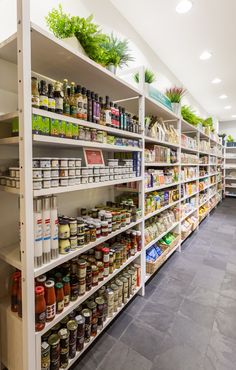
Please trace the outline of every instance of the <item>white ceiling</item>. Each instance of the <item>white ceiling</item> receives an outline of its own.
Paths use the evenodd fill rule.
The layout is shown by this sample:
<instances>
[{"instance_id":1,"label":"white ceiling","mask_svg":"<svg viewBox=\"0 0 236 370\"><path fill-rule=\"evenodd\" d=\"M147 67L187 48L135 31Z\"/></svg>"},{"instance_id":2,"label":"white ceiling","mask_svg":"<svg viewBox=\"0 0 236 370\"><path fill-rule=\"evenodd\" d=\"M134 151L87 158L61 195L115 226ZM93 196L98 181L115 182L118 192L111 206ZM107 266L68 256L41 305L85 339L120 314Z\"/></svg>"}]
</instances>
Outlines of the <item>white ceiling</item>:
<instances>
[{"instance_id":1,"label":"white ceiling","mask_svg":"<svg viewBox=\"0 0 236 370\"><path fill-rule=\"evenodd\" d=\"M112 2L143 38L196 99L210 114L215 116L220 120L233 120L232 115L236 113L236 0L193 0L193 6L190 12L186 14L179 14L174 10L179 0L112 0ZM200 54L206 50L212 51L212 58L204 62L199 59ZM223 82L214 85L210 82L216 77L220 78ZM229 97L223 100L219 99L221 94L225 94ZM223 108L229 104L233 108L227 111Z\"/></svg>"}]
</instances>

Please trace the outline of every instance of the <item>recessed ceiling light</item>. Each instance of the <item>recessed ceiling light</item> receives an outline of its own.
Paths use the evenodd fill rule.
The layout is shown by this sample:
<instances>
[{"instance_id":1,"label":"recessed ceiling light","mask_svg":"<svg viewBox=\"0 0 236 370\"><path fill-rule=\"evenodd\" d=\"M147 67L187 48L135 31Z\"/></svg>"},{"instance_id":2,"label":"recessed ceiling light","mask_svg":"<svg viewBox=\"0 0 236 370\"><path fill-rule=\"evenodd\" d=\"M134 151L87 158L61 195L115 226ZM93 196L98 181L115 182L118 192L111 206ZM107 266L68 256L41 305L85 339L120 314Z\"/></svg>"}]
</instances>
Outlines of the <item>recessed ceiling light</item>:
<instances>
[{"instance_id":1,"label":"recessed ceiling light","mask_svg":"<svg viewBox=\"0 0 236 370\"><path fill-rule=\"evenodd\" d=\"M223 94L218 97L221 99L226 99L227 97L227 95Z\"/></svg>"},{"instance_id":2,"label":"recessed ceiling light","mask_svg":"<svg viewBox=\"0 0 236 370\"><path fill-rule=\"evenodd\" d=\"M228 106L225 106L224 109L228 110L232 108L229 104Z\"/></svg>"},{"instance_id":3,"label":"recessed ceiling light","mask_svg":"<svg viewBox=\"0 0 236 370\"><path fill-rule=\"evenodd\" d=\"M213 84L217 84L221 82L222 80L218 78L214 78L212 81Z\"/></svg>"},{"instance_id":4,"label":"recessed ceiling light","mask_svg":"<svg viewBox=\"0 0 236 370\"><path fill-rule=\"evenodd\" d=\"M200 59L203 60L207 60L211 58L212 57L212 53L208 51L204 51L200 56Z\"/></svg>"},{"instance_id":5,"label":"recessed ceiling light","mask_svg":"<svg viewBox=\"0 0 236 370\"><path fill-rule=\"evenodd\" d=\"M182 14L189 12L192 7L192 1L188 0L181 0L176 7L176 12Z\"/></svg>"}]
</instances>

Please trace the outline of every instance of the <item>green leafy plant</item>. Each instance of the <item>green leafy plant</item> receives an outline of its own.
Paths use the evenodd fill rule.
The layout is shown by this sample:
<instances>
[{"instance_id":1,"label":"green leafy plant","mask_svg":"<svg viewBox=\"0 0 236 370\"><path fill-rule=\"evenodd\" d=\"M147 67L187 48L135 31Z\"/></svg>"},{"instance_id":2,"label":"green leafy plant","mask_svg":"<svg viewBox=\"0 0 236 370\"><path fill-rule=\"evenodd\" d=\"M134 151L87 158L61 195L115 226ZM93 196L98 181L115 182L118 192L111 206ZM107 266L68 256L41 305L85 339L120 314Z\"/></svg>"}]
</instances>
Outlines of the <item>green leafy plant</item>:
<instances>
[{"instance_id":1,"label":"green leafy plant","mask_svg":"<svg viewBox=\"0 0 236 370\"><path fill-rule=\"evenodd\" d=\"M172 103L180 103L182 98L186 92L186 90L184 88L180 87L181 88L176 87L172 87L174 88L167 89L165 94L169 99L171 102Z\"/></svg>"},{"instance_id":2,"label":"green leafy plant","mask_svg":"<svg viewBox=\"0 0 236 370\"><path fill-rule=\"evenodd\" d=\"M48 13L48 16L45 17L46 19L47 24L49 28L54 34L57 37L62 39L65 38L72 37L74 34L75 27L74 22L70 15L63 12L61 3L60 5L59 3L59 8L58 10L54 8L51 12Z\"/></svg>"},{"instance_id":3,"label":"green leafy plant","mask_svg":"<svg viewBox=\"0 0 236 370\"><path fill-rule=\"evenodd\" d=\"M151 84L152 83L156 81L156 78L155 73L148 69L145 69L145 83ZM139 73L137 73L139 72L135 73L134 78L135 82L138 83L139 83Z\"/></svg>"},{"instance_id":4,"label":"green leafy plant","mask_svg":"<svg viewBox=\"0 0 236 370\"><path fill-rule=\"evenodd\" d=\"M195 114L195 112L190 106L186 106L186 105L181 107L181 112L183 119L190 123L191 124L195 126L199 125L198 124L198 123L202 123L203 120Z\"/></svg>"},{"instance_id":5,"label":"green leafy plant","mask_svg":"<svg viewBox=\"0 0 236 370\"><path fill-rule=\"evenodd\" d=\"M228 135L227 140L227 142L234 142L234 139L232 135Z\"/></svg>"},{"instance_id":6,"label":"green leafy plant","mask_svg":"<svg viewBox=\"0 0 236 370\"><path fill-rule=\"evenodd\" d=\"M127 39L122 40L117 37L112 33L102 44L101 42L101 46L104 51L104 63L102 63L106 66L110 65L114 65L116 67L123 67L124 65L128 65L128 62L132 61L135 59L130 55L129 50L129 43Z\"/></svg>"}]
</instances>

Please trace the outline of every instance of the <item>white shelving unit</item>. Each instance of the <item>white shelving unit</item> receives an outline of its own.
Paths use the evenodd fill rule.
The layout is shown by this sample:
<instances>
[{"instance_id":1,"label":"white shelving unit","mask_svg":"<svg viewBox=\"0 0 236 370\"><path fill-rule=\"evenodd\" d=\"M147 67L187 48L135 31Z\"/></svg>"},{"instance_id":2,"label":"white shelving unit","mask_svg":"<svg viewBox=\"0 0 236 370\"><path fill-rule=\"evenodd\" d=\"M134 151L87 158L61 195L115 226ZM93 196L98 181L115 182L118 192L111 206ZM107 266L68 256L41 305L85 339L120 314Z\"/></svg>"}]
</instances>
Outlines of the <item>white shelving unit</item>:
<instances>
[{"instance_id":1,"label":"white shelving unit","mask_svg":"<svg viewBox=\"0 0 236 370\"><path fill-rule=\"evenodd\" d=\"M224 167L223 171L224 175L224 192L225 196L231 197L235 197L236 195L236 147L233 147L225 146L224 151L225 152L224 159Z\"/></svg>"},{"instance_id":2,"label":"white shelving unit","mask_svg":"<svg viewBox=\"0 0 236 370\"><path fill-rule=\"evenodd\" d=\"M9 303L5 300L1 307L8 324L1 330L2 341L9 329L20 332L22 348L12 338L12 346L3 346L2 364L10 370L41 370L41 341L42 335L101 287L109 281L133 261L139 262L141 266L141 285L133 294L145 295L145 284L151 276L146 274L146 250L173 229L177 234L181 234L181 223L194 213L199 218L199 208L204 204L208 204L218 191L216 175L220 173L220 165L211 163L222 159L222 147L214 136L210 136L176 116L172 111L146 95L144 84L144 67L140 73L140 89L132 86L74 50L63 42L30 22L30 11L28 2L18 0L18 27L17 32L0 45L0 58L15 65L17 70L18 88L18 109L0 116L0 123L2 128L0 142L0 159L5 165L13 159L19 159L20 169L20 189L0 186L0 199L2 208L7 215L2 222L0 249L0 262L8 272L4 276L5 281L14 268L20 269L22 273L22 286L23 320L19 319L9 310ZM31 121L32 113L55 119L61 118L61 115L31 108L31 71L60 81L66 76L68 80L77 81L103 96L108 95L115 101L121 101L124 106L134 105L139 116L142 132L137 134L104 126L101 129L115 136L141 140L141 147L117 146L31 134ZM81 207L87 202L114 200L116 190L123 189L122 184L136 181L140 207L142 211L141 219L103 238L82 248L64 255L39 268L34 269L33 232L33 198L57 194L60 207L75 208ZM71 304L40 332L35 332L34 279L39 276L119 234L135 227L142 232L142 251L131 257L118 269L76 301ZM38 157L46 152L62 157L69 150L73 158L84 146L101 149L110 156L115 152L141 152L141 177L73 186L34 190L32 184L32 159L36 151ZM181 215L180 219L167 230L145 246L144 239L145 221L159 214L173 206L181 206L181 203L195 196L197 200L195 208L186 215ZM163 185L149 189L145 189L144 174L146 168L161 168L177 166L181 176L181 168L188 166L197 167L197 176L192 179L179 179L176 183ZM154 114L161 117L167 122L173 122L179 134L179 144L163 142L145 135L144 124L145 115ZM172 187L177 187L180 199L149 214L144 214L144 203L145 195L153 191L160 191ZM162 163L144 163L144 149L147 144L162 145L177 151L178 162L174 164ZM199 145L196 149L186 148L181 145L181 133L191 136L196 136L198 145L201 139L205 139L211 147L218 148L218 154L212 154L213 149L206 153L201 151ZM208 159L207 164L193 163L181 163L181 153L191 153L197 155L198 159L205 155ZM212 179L212 183L203 190L207 193L207 199L200 206L199 199L199 182L204 178ZM19 118L19 137L10 137L9 124L15 116ZM185 194L180 189L189 182L196 183L197 192ZM96 124L66 117L67 121L91 128L99 128ZM69 364L68 369L91 344L93 339L85 347ZM177 250L181 251L181 242L165 257L165 261ZM114 316L106 321L103 330L125 306L124 304ZM19 360L12 365L10 358L17 354ZM200 176L201 167L207 168L206 176ZM93 194L92 201L86 198L86 194ZM18 224L21 230L21 241L19 241ZM70 197L69 205L65 204ZM5 296L9 294L5 289ZM91 203L87 206L95 206Z\"/></svg>"}]
</instances>

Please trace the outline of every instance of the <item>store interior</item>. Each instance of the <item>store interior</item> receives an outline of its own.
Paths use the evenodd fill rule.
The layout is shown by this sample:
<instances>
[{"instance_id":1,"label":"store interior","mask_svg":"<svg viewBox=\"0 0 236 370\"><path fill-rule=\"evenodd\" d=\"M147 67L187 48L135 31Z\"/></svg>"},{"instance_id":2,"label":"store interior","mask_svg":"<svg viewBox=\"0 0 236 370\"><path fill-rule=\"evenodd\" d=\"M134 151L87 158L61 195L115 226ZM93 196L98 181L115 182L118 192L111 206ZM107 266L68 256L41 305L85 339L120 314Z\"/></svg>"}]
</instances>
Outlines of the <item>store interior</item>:
<instances>
[{"instance_id":1,"label":"store interior","mask_svg":"<svg viewBox=\"0 0 236 370\"><path fill-rule=\"evenodd\" d=\"M198 370L235 370L236 251L236 95L234 85L235 54L232 45L236 31L234 19L236 4L233 0L225 2L210 0L129 0L60 0L44 1L0 0L0 201L2 212L0 247L0 370Z\"/></svg>"}]
</instances>

